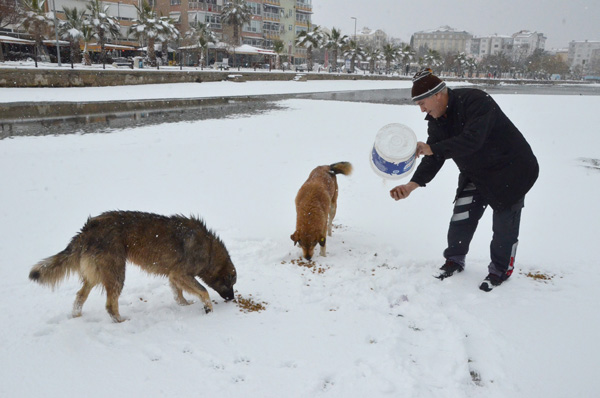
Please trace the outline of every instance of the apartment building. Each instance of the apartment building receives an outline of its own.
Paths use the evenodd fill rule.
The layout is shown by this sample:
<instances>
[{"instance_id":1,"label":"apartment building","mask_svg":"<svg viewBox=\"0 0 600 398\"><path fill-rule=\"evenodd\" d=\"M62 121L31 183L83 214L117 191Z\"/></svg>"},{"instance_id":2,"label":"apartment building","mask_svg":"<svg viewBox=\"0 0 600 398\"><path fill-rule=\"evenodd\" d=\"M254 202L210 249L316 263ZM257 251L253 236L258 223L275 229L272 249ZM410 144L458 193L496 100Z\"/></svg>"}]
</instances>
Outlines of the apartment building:
<instances>
[{"instance_id":1,"label":"apartment building","mask_svg":"<svg viewBox=\"0 0 600 398\"><path fill-rule=\"evenodd\" d=\"M360 46L364 48L381 48L387 43L388 39L387 34L383 31L379 29L373 30L365 26L362 30L358 31L356 39Z\"/></svg>"},{"instance_id":2,"label":"apartment building","mask_svg":"<svg viewBox=\"0 0 600 398\"><path fill-rule=\"evenodd\" d=\"M132 23L137 17L137 12L136 7L139 3L139 0L102 0L101 3L104 6L108 6L107 13L117 19L121 26L119 38L108 38L109 43L128 45L135 45L135 39L128 37L128 30ZM45 3L44 6L48 12L55 10L56 14L59 19L65 19L64 12L64 8L76 8L79 10L86 10L90 0L53 0Z\"/></svg>"},{"instance_id":3,"label":"apartment building","mask_svg":"<svg viewBox=\"0 0 600 398\"><path fill-rule=\"evenodd\" d=\"M584 74L590 73L590 66L594 63L600 62L600 41L590 41L587 40L583 41L572 41L569 43L568 56L568 62L572 70L573 68L581 68Z\"/></svg>"},{"instance_id":4,"label":"apartment building","mask_svg":"<svg viewBox=\"0 0 600 398\"><path fill-rule=\"evenodd\" d=\"M479 46L471 46L472 54L478 58L482 58L486 56L494 56L503 53L508 55L512 53L513 45L513 39L511 36L493 35L494 36L482 37L477 38L479 42Z\"/></svg>"},{"instance_id":5,"label":"apartment building","mask_svg":"<svg viewBox=\"0 0 600 398\"><path fill-rule=\"evenodd\" d=\"M410 45L420 56L430 50L435 50L441 54L458 53L467 51L467 45L470 45L473 35L465 31L459 31L448 26L443 26L437 29L417 32L412 35Z\"/></svg>"},{"instance_id":6,"label":"apartment building","mask_svg":"<svg viewBox=\"0 0 600 398\"><path fill-rule=\"evenodd\" d=\"M512 34L513 42L513 59L524 59L532 55L537 50L544 50L545 48L546 37L541 33L524 30Z\"/></svg>"},{"instance_id":7,"label":"apartment building","mask_svg":"<svg viewBox=\"0 0 600 398\"><path fill-rule=\"evenodd\" d=\"M246 2L252 9L252 19L242 27L241 33L242 43L258 47L272 49L274 40L282 40L285 47L282 57L296 64L305 63L306 50L296 47L295 40L298 33L309 28L312 14L312 0L247 0ZM227 0L156 0L156 10L163 15L169 15L181 32L186 32L194 21L209 23L219 40L227 42L232 34L232 29L221 22L221 15L223 7Z\"/></svg>"}]
</instances>

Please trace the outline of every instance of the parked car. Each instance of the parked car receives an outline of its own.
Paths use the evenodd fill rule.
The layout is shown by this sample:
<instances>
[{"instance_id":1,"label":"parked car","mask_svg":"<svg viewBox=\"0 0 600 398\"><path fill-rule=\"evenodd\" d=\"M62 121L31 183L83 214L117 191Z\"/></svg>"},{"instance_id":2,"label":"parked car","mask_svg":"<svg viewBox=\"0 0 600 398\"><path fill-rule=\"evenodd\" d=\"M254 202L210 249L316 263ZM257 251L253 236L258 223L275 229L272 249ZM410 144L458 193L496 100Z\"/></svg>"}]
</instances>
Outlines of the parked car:
<instances>
[{"instance_id":1,"label":"parked car","mask_svg":"<svg viewBox=\"0 0 600 398\"><path fill-rule=\"evenodd\" d=\"M307 64L300 64L295 66L295 71L298 72L306 72L308 68L307 69Z\"/></svg>"},{"instance_id":2,"label":"parked car","mask_svg":"<svg viewBox=\"0 0 600 398\"><path fill-rule=\"evenodd\" d=\"M213 69L225 70L229 70L231 66L228 62L229 61L219 61L217 62L216 62L212 65Z\"/></svg>"}]
</instances>

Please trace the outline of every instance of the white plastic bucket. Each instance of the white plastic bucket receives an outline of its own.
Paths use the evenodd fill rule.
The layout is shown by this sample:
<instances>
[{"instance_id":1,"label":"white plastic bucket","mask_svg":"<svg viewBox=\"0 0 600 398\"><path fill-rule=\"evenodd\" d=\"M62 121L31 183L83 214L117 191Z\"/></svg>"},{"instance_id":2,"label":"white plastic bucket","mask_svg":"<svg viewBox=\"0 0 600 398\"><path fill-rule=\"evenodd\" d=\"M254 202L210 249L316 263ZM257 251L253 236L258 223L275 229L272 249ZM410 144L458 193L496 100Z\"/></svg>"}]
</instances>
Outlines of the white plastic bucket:
<instances>
[{"instance_id":1,"label":"white plastic bucket","mask_svg":"<svg viewBox=\"0 0 600 398\"><path fill-rule=\"evenodd\" d=\"M416 154L417 139L413 130L402 124L396 123L392 123L381 128L377 133L370 158L371 165L376 174L387 179L397 179L405 177L411 172L415 164Z\"/></svg>"}]
</instances>

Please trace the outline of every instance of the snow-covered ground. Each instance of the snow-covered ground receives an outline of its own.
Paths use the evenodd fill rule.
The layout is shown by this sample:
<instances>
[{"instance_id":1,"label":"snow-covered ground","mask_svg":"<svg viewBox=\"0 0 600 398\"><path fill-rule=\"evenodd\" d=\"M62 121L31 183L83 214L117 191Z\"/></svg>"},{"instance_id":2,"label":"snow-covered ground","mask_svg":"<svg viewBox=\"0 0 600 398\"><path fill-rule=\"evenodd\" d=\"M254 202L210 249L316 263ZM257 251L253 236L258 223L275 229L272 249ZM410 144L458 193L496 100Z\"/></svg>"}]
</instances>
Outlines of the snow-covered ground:
<instances>
[{"instance_id":1,"label":"snow-covered ground","mask_svg":"<svg viewBox=\"0 0 600 398\"><path fill-rule=\"evenodd\" d=\"M241 83L228 81L222 82L135 85L123 86L119 89L112 87L58 88L1 88L0 93L0 103L23 102L54 102L58 101L73 102L89 102L113 100L117 101L143 99L196 98L231 96L248 96L272 94L277 94L348 91L355 90L398 89L411 88L411 82L395 80L382 81L313 80L301 82L291 80L289 81L253 81Z\"/></svg>"},{"instance_id":2,"label":"snow-covered ground","mask_svg":"<svg viewBox=\"0 0 600 398\"><path fill-rule=\"evenodd\" d=\"M600 96L496 95L496 100L529 140L542 166L539 180L526 199L515 275L492 293L481 292L477 286L486 273L492 213L485 214L474 241L465 272L442 282L432 277L440 267L457 175L456 167L449 161L429 187L417 190L406 201L394 202L387 193L396 184L380 179L369 167L369 152L378 129L391 122L408 124L423 141L427 127L417 107L306 100L284 100L281 109L258 115L126 129L104 134L12 138L0 141L1 194L0 287L0 397L314 397L594 397L600 389L597 370L600 366L600 319L598 315L600 195L599 144ZM199 303L185 307L176 305L166 280L148 275L131 265L119 304L127 323L112 324L104 308L105 297L99 289L92 292L80 318L71 318L70 309L80 282L73 277L53 291L28 281L27 274L34 263L63 249L89 216L116 209L200 215L225 243L238 270L237 294L264 306L264 311L242 312L234 302L226 303L210 289L215 311L205 316ZM350 177L339 176L340 198L333 236L328 239L328 257L317 256L309 269L289 237L295 227L294 195L314 166L349 160L356 169ZM124 99L134 87L97 89L0 89L0 101ZM200 92L207 86L226 95L277 92L320 82L290 83L222 83L193 85ZM185 92L187 85L166 85L151 90L162 98ZM376 82L335 82L338 91L350 83L361 89L383 88Z\"/></svg>"}]
</instances>

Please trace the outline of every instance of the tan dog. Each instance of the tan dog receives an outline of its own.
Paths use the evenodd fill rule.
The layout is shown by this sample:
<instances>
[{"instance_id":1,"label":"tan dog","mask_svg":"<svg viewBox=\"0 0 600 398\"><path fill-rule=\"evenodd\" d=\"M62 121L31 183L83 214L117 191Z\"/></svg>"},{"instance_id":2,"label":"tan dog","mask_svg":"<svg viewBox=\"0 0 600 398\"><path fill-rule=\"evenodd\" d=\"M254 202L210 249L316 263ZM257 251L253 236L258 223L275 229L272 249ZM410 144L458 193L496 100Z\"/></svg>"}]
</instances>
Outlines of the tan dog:
<instances>
[{"instance_id":1,"label":"tan dog","mask_svg":"<svg viewBox=\"0 0 600 398\"><path fill-rule=\"evenodd\" d=\"M291 236L292 240L302 248L304 258L310 260L314 254L314 248L318 243L321 247L320 252L321 256L326 256L326 236L332 236L332 223L336 213L338 192L337 174L350 175L352 171L352 165L348 162L340 162L327 166L319 166L312 171L306 181L299 190L295 200L297 213L296 230Z\"/></svg>"},{"instance_id":2,"label":"tan dog","mask_svg":"<svg viewBox=\"0 0 600 398\"><path fill-rule=\"evenodd\" d=\"M123 211L112 211L89 219L82 229L71 241L65 250L40 262L32 268L28 278L41 284L55 286L71 273L78 273L84 285L77 294L72 313L75 318L81 316L82 308L92 288L100 284L107 294L106 309L115 323L123 321L119 313L118 300L124 284L126 260L136 264L149 273L168 277L177 302L181 305L192 304L183 297L183 290L200 298L207 313L213 310L208 291L196 280L197 276L228 301L234 298L233 286L236 282L236 270L222 241L198 219L181 216L168 217L150 213Z\"/></svg>"}]
</instances>

